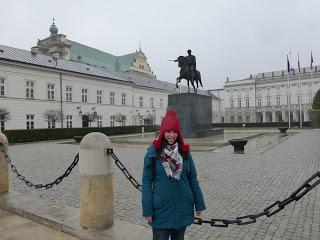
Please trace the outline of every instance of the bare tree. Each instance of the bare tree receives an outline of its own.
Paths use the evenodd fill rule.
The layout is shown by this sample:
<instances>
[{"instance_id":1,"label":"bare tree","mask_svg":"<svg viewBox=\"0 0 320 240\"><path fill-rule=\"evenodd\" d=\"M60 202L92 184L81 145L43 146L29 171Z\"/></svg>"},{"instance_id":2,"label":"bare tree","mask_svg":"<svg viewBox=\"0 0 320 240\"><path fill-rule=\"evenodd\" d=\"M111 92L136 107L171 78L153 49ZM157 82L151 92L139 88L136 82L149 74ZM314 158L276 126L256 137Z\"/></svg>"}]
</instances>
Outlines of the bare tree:
<instances>
[{"instance_id":1,"label":"bare tree","mask_svg":"<svg viewBox=\"0 0 320 240\"><path fill-rule=\"evenodd\" d=\"M2 117L5 122L9 120L11 117L10 113L7 109L3 108L0 108L0 116L2 116Z\"/></svg>"},{"instance_id":2,"label":"bare tree","mask_svg":"<svg viewBox=\"0 0 320 240\"><path fill-rule=\"evenodd\" d=\"M60 110L56 110L52 109L51 110L47 110L44 114L45 119L49 121L55 122L58 121L58 122L64 119L64 116L63 116L61 111Z\"/></svg>"}]
</instances>

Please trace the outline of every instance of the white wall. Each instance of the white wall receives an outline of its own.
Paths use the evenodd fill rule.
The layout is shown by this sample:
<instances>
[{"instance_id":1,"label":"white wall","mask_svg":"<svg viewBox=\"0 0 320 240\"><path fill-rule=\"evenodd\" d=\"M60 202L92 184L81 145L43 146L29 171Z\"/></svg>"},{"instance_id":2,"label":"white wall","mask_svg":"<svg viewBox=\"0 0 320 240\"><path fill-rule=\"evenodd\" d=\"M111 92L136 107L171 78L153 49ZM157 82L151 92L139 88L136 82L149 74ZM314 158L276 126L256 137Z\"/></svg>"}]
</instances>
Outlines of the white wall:
<instances>
[{"instance_id":1,"label":"white wall","mask_svg":"<svg viewBox=\"0 0 320 240\"><path fill-rule=\"evenodd\" d=\"M156 123L160 124L161 119L164 114L167 107L167 100L168 92L136 86L130 83L124 83L109 79L105 79L78 74L62 72L62 88L63 110L64 116L69 115L73 115L73 127L82 127L82 120L76 107L80 106L83 113L92 112L92 108L95 107L98 115L102 115L102 126L110 126L110 116L120 113L127 116L127 120L126 125L133 125L135 116L138 110L142 116L150 113L155 116ZM5 96L0 97L0 108L6 108L10 113L11 117L9 121L5 122L5 129L26 129L26 114L34 114L35 118L35 128L47 128L48 123L43 114L49 109L60 110L60 72L34 66L27 66L20 64L7 63L0 61L0 77L5 77ZM26 80L34 81L34 99L26 99ZM53 83L55 87L55 100L47 100L47 83ZM72 102L66 102L66 86L72 86ZM82 88L88 89L88 103L82 103ZM97 90L102 90L102 103L97 104ZM115 92L115 105L110 105L110 92ZM126 106L121 105L121 93L126 93ZM144 96L144 106L139 108L139 96ZM154 97L154 110L150 105L150 98ZM163 107L160 109L160 99L163 99ZM56 122L56 127L60 127L60 122ZM97 122L93 122L91 126L97 126ZM63 126L66 127L66 119Z\"/></svg>"}]
</instances>

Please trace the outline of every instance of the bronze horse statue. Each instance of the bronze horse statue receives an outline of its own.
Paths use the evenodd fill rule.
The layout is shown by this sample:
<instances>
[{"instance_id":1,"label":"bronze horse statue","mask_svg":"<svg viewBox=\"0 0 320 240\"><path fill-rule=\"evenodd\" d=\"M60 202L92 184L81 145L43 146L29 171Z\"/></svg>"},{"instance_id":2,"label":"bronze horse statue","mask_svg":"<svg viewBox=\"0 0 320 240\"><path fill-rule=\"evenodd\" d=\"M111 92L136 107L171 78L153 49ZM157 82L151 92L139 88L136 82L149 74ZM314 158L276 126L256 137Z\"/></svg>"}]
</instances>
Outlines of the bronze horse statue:
<instances>
[{"instance_id":1,"label":"bronze horse statue","mask_svg":"<svg viewBox=\"0 0 320 240\"><path fill-rule=\"evenodd\" d=\"M178 67L180 67L180 75L176 80L176 86L178 89L178 83L180 83L182 79L183 79L187 80L188 90L188 94L190 91L189 83L190 81L194 89L194 93L196 93L200 82L201 87L203 87L201 79L201 75L199 71L195 69L195 71L194 73L190 72L192 71L188 64L185 57L183 56L179 56L177 60L178 64ZM196 82L196 88L195 86L194 82L195 84Z\"/></svg>"}]
</instances>

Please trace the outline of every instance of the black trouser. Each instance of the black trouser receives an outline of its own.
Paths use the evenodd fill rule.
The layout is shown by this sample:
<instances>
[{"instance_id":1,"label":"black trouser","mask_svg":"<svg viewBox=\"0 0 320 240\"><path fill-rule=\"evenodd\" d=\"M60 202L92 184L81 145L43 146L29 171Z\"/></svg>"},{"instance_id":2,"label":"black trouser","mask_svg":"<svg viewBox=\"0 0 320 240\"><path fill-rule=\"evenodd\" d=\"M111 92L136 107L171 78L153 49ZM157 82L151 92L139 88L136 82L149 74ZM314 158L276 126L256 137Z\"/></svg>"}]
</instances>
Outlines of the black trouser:
<instances>
[{"instance_id":1,"label":"black trouser","mask_svg":"<svg viewBox=\"0 0 320 240\"><path fill-rule=\"evenodd\" d=\"M168 240L170 235L170 239L173 240L184 240L184 238L185 228L181 229L153 229L153 240Z\"/></svg>"}]
</instances>

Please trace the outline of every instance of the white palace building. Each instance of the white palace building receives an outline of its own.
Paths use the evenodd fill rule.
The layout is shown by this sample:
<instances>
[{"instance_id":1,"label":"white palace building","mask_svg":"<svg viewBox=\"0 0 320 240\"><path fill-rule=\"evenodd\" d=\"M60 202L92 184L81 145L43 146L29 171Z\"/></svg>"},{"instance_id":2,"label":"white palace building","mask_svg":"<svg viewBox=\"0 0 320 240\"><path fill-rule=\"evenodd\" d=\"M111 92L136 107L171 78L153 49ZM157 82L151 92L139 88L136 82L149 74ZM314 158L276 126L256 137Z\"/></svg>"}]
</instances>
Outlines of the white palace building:
<instances>
[{"instance_id":1,"label":"white palace building","mask_svg":"<svg viewBox=\"0 0 320 240\"><path fill-rule=\"evenodd\" d=\"M218 98L214 101L213 108L213 123L241 123L284 122L288 122L289 118L289 107L290 109L290 122L300 122L300 108L302 121L310 121L310 111L312 108L313 99L316 93L320 88L320 67L316 66L312 68L300 68L300 81L298 69L291 69L289 76L286 70L272 72L262 73L255 75L251 75L245 79L234 81L226 81L223 89L208 90Z\"/></svg>"},{"instance_id":2,"label":"white palace building","mask_svg":"<svg viewBox=\"0 0 320 240\"><path fill-rule=\"evenodd\" d=\"M38 40L37 45L28 51L0 45L0 130L13 129L91 127L103 127L129 125L160 124L162 117L166 112L168 95L177 92L174 84L158 80L152 72L145 55L141 50L122 56L116 56L67 39L65 34L58 34L58 29L53 22L50 28L50 36L42 40ZM199 91L203 94L211 96L208 91Z\"/></svg>"}]
</instances>

